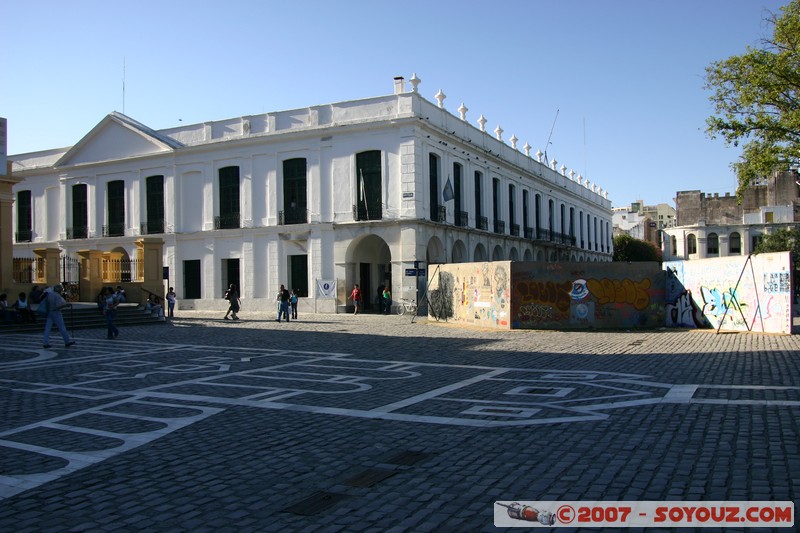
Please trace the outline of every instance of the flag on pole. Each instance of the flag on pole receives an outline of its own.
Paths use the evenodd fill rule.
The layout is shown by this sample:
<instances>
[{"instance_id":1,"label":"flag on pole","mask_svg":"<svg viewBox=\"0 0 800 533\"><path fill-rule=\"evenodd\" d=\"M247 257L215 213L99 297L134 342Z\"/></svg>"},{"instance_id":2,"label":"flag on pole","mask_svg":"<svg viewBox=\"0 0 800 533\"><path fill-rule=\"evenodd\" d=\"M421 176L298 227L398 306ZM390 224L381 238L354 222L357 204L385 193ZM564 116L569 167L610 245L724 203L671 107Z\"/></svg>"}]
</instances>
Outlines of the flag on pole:
<instances>
[{"instance_id":1,"label":"flag on pole","mask_svg":"<svg viewBox=\"0 0 800 533\"><path fill-rule=\"evenodd\" d=\"M450 179L449 175L443 191L443 197L444 201L449 201L454 199L454 191Z\"/></svg>"},{"instance_id":2,"label":"flag on pole","mask_svg":"<svg viewBox=\"0 0 800 533\"><path fill-rule=\"evenodd\" d=\"M364 202L365 200L365 188L364 184L363 171L361 171L359 183L359 187L360 201Z\"/></svg>"}]
</instances>

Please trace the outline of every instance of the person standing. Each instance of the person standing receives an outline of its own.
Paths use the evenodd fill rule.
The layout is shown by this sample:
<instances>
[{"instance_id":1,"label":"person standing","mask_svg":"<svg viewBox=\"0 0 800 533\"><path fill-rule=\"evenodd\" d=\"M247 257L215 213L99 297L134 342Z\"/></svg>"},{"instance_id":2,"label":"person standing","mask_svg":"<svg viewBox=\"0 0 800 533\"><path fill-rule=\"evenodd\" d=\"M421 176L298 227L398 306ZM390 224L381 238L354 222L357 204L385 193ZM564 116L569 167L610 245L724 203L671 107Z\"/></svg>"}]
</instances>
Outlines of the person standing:
<instances>
[{"instance_id":1,"label":"person standing","mask_svg":"<svg viewBox=\"0 0 800 533\"><path fill-rule=\"evenodd\" d=\"M385 286L382 294L384 309L384 314L388 315L390 313L392 300L391 299L391 294L389 286Z\"/></svg>"},{"instance_id":2,"label":"person standing","mask_svg":"<svg viewBox=\"0 0 800 533\"><path fill-rule=\"evenodd\" d=\"M52 325L55 324L63 339L66 347L74 345L75 341L71 340L65 326L61 309L73 307L62 298L63 287L60 285L56 285L51 289L49 288L45 289L42 299L47 307L47 316L45 326L43 342L43 347L46 349L50 348L49 339Z\"/></svg>"},{"instance_id":3,"label":"person standing","mask_svg":"<svg viewBox=\"0 0 800 533\"><path fill-rule=\"evenodd\" d=\"M352 289L350 297L353 301L354 305L354 315L358 315L361 305L362 295L358 284L355 284L353 289Z\"/></svg>"},{"instance_id":4,"label":"person standing","mask_svg":"<svg viewBox=\"0 0 800 533\"><path fill-rule=\"evenodd\" d=\"M291 311L292 319L297 320L298 290L293 288L289 301L291 307Z\"/></svg>"},{"instance_id":5,"label":"person standing","mask_svg":"<svg viewBox=\"0 0 800 533\"><path fill-rule=\"evenodd\" d=\"M228 289L225 294L225 299L229 300L229 307L224 317L225 320L228 320L229 313L231 315L233 320L239 320L238 314L241 304L238 292L235 284L231 283Z\"/></svg>"},{"instance_id":6,"label":"person standing","mask_svg":"<svg viewBox=\"0 0 800 533\"><path fill-rule=\"evenodd\" d=\"M116 309L119 303L117 296L113 289L110 287L106 287L103 291L101 301L103 308L103 313L105 318L107 329L107 339L115 339L119 334L119 330L114 325L114 320L116 316Z\"/></svg>"},{"instance_id":7,"label":"person standing","mask_svg":"<svg viewBox=\"0 0 800 533\"><path fill-rule=\"evenodd\" d=\"M166 298L168 305L168 317L173 318L174 316L174 308L177 300L177 296L175 292L173 287L169 287L169 290L166 296Z\"/></svg>"},{"instance_id":8,"label":"person standing","mask_svg":"<svg viewBox=\"0 0 800 533\"><path fill-rule=\"evenodd\" d=\"M284 285L280 285L280 288L277 297L279 304L277 322L280 322L282 316L285 317L286 322L289 322L289 302L290 296L289 292Z\"/></svg>"}]
</instances>

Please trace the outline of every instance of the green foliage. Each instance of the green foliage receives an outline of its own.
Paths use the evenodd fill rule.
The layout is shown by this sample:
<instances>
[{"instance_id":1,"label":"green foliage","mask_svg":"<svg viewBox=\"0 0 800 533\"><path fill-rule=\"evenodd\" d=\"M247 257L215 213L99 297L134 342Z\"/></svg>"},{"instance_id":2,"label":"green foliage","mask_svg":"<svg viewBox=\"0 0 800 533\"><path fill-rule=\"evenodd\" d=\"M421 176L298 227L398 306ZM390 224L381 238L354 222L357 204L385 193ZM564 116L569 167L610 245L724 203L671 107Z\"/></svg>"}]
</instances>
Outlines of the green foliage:
<instances>
[{"instance_id":1,"label":"green foliage","mask_svg":"<svg viewBox=\"0 0 800 533\"><path fill-rule=\"evenodd\" d=\"M767 235L764 235L761 241L754 250L755 254L762 253L788 251L793 252L793 257L800 257L800 229L793 228L793 229L784 228Z\"/></svg>"},{"instance_id":2,"label":"green foliage","mask_svg":"<svg viewBox=\"0 0 800 533\"><path fill-rule=\"evenodd\" d=\"M731 164L738 177L737 198L741 201L743 192L750 184L774 171L796 167L800 162L800 0L793 0L781 9L781 16L771 13L767 20L773 27L773 37L762 42L762 48L755 49L748 46L745 54L715 62L706 68L705 88L714 91L710 99L715 107L715 114L707 119L707 133L711 138L722 137L728 145L738 146L742 142L743 152L738 161Z\"/></svg>"},{"instance_id":3,"label":"green foliage","mask_svg":"<svg viewBox=\"0 0 800 533\"><path fill-rule=\"evenodd\" d=\"M661 253L652 243L634 238L629 235L618 235L613 238L614 250L613 261L618 262L630 262L661 261Z\"/></svg>"}]
</instances>

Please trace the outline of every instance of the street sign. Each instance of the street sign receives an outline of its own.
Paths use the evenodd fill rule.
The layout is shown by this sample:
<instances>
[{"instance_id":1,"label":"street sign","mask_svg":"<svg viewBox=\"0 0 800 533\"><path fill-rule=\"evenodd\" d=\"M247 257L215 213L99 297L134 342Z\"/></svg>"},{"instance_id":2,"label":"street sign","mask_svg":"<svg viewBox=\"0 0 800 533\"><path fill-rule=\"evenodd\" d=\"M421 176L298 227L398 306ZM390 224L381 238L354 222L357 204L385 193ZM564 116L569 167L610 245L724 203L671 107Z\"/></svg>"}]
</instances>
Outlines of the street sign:
<instances>
[{"instance_id":1,"label":"street sign","mask_svg":"<svg viewBox=\"0 0 800 533\"><path fill-rule=\"evenodd\" d=\"M412 277L417 276L418 269L411 268L407 268L406 270L405 268L405 275L408 276Z\"/></svg>"}]
</instances>

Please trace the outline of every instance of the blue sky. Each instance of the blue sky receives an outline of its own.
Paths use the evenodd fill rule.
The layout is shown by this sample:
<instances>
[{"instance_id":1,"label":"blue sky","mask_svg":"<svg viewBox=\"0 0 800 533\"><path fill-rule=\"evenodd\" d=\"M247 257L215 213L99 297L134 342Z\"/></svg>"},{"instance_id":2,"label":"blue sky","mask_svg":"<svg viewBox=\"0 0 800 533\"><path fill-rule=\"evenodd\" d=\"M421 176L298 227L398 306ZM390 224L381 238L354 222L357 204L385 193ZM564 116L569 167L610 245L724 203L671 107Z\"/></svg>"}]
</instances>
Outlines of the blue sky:
<instances>
[{"instance_id":1,"label":"blue sky","mask_svg":"<svg viewBox=\"0 0 800 533\"><path fill-rule=\"evenodd\" d=\"M500 124L506 140L513 134L542 152L553 129L548 155L607 190L614 206L625 206L641 198L648 204L673 203L676 191L697 189L709 193L734 192L737 182L729 167L741 152L705 135L705 120L714 110L703 87L705 68L710 62L741 54L772 34L764 20L770 10L777 13L789 0L576 0L420 1L227 1L116 2L88 0L70 2L6 0L3 6L3 44L0 48L0 115L8 119L8 155L74 145L112 110L124 113L154 129L393 93L393 76L421 77L420 93L432 102L438 89L446 93L445 107L455 114L462 101L469 109L467 117L472 124L483 113L490 131Z\"/></svg>"}]
</instances>

